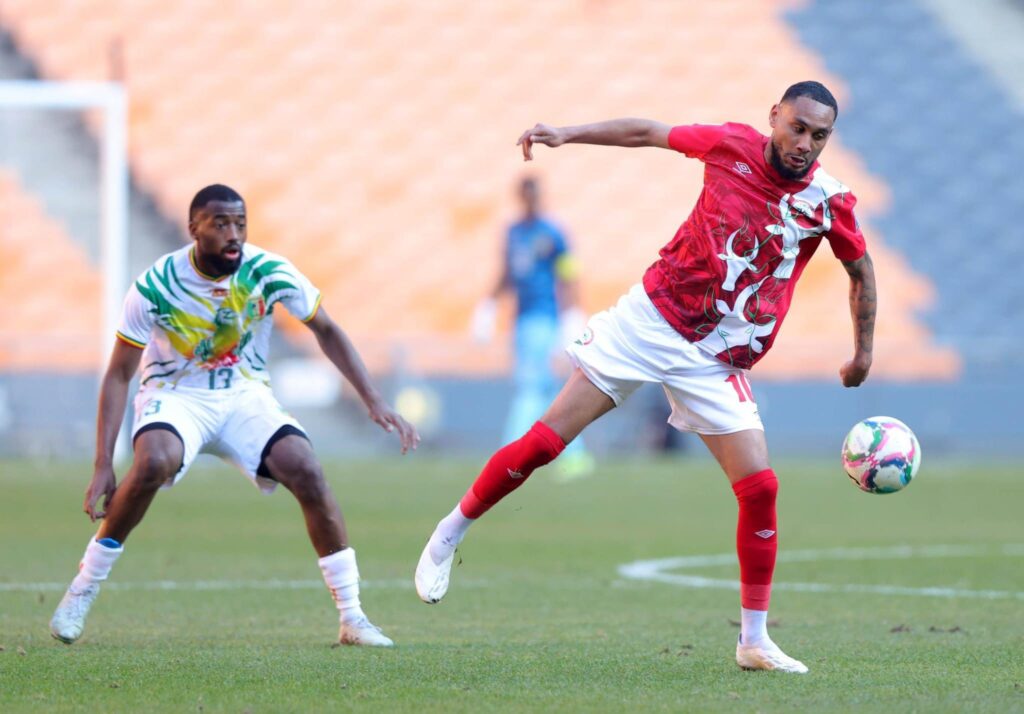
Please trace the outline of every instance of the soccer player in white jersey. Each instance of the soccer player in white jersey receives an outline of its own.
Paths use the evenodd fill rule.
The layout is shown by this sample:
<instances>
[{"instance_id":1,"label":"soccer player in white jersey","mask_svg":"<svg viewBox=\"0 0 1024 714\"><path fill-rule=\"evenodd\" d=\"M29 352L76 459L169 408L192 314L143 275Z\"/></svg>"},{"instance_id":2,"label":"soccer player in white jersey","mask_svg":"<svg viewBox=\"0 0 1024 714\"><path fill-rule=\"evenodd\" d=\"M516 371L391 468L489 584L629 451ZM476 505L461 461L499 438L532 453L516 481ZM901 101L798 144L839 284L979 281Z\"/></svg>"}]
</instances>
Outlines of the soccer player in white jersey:
<instances>
[{"instance_id":1,"label":"soccer player in white jersey","mask_svg":"<svg viewBox=\"0 0 1024 714\"><path fill-rule=\"evenodd\" d=\"M123 549L127 537L144 516L158 489L178 483L200 452L212 453L236 465L266 494L282 483L298 500L325 582L339 610L341 644L390 646L394 643L367 619L360 606L357 564L340 510L302 427L274 400L266 367L273 308L283 308L304 322L315 335L323 352L356 389L374 421L388 432L397 431L402 453L417 446L420 436L379 394L350 339L320 305L320 292L287 259L247 244L245 203L239 194L223 184L200 189L191 203L188 224L193 243L160 258L129 289L110 362L102 382L99 404L95 469L84 499L84 509L93 521L103 519L96 534L89 541L78 572L52 617L51 634L69 645L81 636L89 609ZM133 430L134 460L125 478L118 485L112 466L113 450L124 413L129 383L142 363Z\"/></svg>"},{"instance_id":2,"label":"soccer player in white jersey","mask_svg":"<svg viewBox=\"0 0 1024 714\"><path fill-rule=\"evenodd\" d=\"M671 425L699 434L726 474L738 502L737 550L740 569L741 629L735 661L743 668L805 673L808 667L783 653L766 632L767 613L777 549L776 495L779 482L770 466L763 428L748 380L748 369L770 349L790 303L797 279L823 238L850 275L850 305L854 331L854 356L838 370L842 385L855 388L866 379L871 365L876 298L873 268L852 209L856 201L847 188L820 168L817 159L831 135L839 109L833 95L819 82L802 82L789 87L769 113L770 137L742 124L672 126L644 119L622 119L570 127L534 126L518 139L526 160L531 159L533 143L554 147L569 143L672 149L704 162L704 189L692 212L638 284L612 308L592 317L584 334L567 349L577 368L543 417L523 437L496 452L454 510L437 525L419 560L414 581L421 599L433 604L447 592L454 551L472 523L539 468L553 460L586 426L622 402L643 382L661 383L672 406Z\"/></svg>"}]
</instances>

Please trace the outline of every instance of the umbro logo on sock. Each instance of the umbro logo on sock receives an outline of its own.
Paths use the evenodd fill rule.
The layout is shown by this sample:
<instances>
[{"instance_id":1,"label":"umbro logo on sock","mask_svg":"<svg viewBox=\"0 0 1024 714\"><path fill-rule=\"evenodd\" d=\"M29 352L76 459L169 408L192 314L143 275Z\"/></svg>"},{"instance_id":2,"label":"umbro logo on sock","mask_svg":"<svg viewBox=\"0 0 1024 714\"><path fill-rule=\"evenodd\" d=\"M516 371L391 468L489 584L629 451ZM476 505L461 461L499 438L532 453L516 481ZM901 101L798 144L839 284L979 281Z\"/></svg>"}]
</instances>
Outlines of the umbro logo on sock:
<instances>
[{"instance_id":1,"label":"umbro logo on sock","mask_svg":"<svg viewBox=\"0 0 1024 714\"><path fill-rule=\"evenodd\" d=\"M510 478L518 480L524 478L524 474L518 471L515 471L508 467L507 471Z\"/></svg>"},{"instance_id":2,"label":"umbro logo on sock","mask_svg":"<svg viewBox=\"0 0 1024 714\"><path fill-rule=\"evenodd\" d=\"M764 539L768 539L774 535L776 531L768 529L758 531L754 534Z\"/></svg>"}]
</instances>

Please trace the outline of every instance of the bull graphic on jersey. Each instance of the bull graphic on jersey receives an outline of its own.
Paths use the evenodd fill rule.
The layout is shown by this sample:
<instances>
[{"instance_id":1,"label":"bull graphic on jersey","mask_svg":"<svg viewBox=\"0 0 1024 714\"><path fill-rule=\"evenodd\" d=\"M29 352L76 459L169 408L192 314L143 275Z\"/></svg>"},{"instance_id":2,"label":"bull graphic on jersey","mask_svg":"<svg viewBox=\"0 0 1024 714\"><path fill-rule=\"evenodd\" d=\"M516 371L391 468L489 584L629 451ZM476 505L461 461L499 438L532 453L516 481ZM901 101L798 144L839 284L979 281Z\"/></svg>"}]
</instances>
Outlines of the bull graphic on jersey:
<instances>
[{"instance_id":1,"label":"bull graphic on jersey","mask_svg":"<svg viewBox=\"0 0 1024 714\"><path fill-rule=\"evenodd\" d=\"M797 194L784 194L777 204L767 203L767 211L776 221L763 227L770 237L781 236L782 246L777 257L780 261L771 275L777 279L791 279L795 267L801 241L821 235L829 231L832 225L833 215L829 202L833 196L844 193L849 189L819 168L810 184ZM726 275L721 285L723 290L734 291L742 274L748 270L756 274L766 266L759 268L753 263L768 241L754 241L753 246L745 252L737 253L734 247L736 241L743 238L747 231L747 226L745 221L741 227L728 236L723 252L717 256L726 263ZM820 222L815 218L819 206L821 210ZM808 225L803 225L798 221L802 218Z\"/></svg>"},{"instance_id":2,"label":"bull graphic on jersey","mask_svg":"<svg viewBox=\"0 0 1024 714\"><path fill-rule=\"evenodd\" d=\"M750 284L740 292L732 308L723 300L715 299L715 307L717 311L716 323L710 327L710 332L696 344L716 354L728 351L735 347L746 347L755 353L762 353L764 346L759 338L771 336L777 320L774 316L768 316L764 323L755 323L757 312L756 306L748 309L748 303L753 296L756 302L759 290L768 278L767 277L758 282Z\"/></svg>"},{"instance_id":3,"label":"bull graphic on jersey","mask_svg":"<svg viewBox=\"0 0 1024 714\"><path fill-rule=\"evenodd\" d=\"M759 269L754 265L754 261L757 257L762 245L755 236L751 248L738 254L734 247L737 238L743 240L747 235L748 224L744 220L744 225L732 232L726 240L723 253L718 254L718 257L726 262L726 277L722 284L723 290L734 291L737 280L745 271L749 270L756 273Z\"/></svg>"},{"instance_id":4,"label":"bull graphic on jersey","mask_svg":"<svg viewBox=\"0 0 1024 714\"><path fill-rule=\"evenodd\" d=\"M800 241L825 234L831 229L833 216L829 201L834 196L844 194L848 191L847 187L819 168L812 181L805 189L794 195L787 194L783 196L778 205L778 222L765 227L768 232L782 237L783 245L780 264L775 269L773 276L779 279L789 279L792 275L799 250ZM813 223L807 227L800 225L797 220L799 216ZM815 215L820 205L822 212L820 222L816 226ZM775 217L773 206L769 205L769 212Z\"/></svg>"},{"instance_id":5,"label":"bull graphic on jersey","mask_svg":"<svg viewBox=\"0 0 1024 714\"><path fill-rule=\"evenodd\" d=\"M787 279L791 278L799 251L799 245L802 240L818 236L828 231L831 226L832 214L826 199L823 203L822 220L821 224L804 227L798 223L797 217L813 218L814 210L807 203L800 201L789 203L790 194L786 194L779 202L777 207L779 214L778 223L765 226L765 230L771 234L781 236L782 240L781 261L773 273L773 277L780 279ZM769 212L774 216L773 206L769 205Z\"/></svg>"}]
</instances>

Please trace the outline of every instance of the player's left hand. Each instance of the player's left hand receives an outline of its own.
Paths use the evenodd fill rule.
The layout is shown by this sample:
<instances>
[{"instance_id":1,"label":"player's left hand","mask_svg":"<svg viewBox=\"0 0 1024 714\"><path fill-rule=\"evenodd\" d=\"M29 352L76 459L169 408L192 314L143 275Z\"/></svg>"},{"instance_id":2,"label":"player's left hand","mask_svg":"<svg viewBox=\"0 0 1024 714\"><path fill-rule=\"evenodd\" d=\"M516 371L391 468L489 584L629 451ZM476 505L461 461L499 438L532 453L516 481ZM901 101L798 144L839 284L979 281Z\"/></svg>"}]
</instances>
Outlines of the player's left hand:
<instances>
[{"instance_id":1,"label":"player's left hand","mask_svg":"<svg viewBox=\"0 0 1024 714\"><path fill-rule=\"evenodd\" d=\"M855 357L854 359L847 362L840 368L839 373L841 381L844 387L856 387L861 385L866 379L870 370L871 362L870 357Z\"/></svg>"},{"instance_id":2,"label":"player's left hand","mask_svg":"<svg viewBox=\"0 0 1024 714\"><path fill-rule=\"evenodd\" d=\"M411 424L384 402L380 401L371 405L369 415L371 419L389 433L397 429L400 441L402 455L407 453L409 449L415 450L420 442L420 437L415 427Z\"/></svg>"}]
</instances>

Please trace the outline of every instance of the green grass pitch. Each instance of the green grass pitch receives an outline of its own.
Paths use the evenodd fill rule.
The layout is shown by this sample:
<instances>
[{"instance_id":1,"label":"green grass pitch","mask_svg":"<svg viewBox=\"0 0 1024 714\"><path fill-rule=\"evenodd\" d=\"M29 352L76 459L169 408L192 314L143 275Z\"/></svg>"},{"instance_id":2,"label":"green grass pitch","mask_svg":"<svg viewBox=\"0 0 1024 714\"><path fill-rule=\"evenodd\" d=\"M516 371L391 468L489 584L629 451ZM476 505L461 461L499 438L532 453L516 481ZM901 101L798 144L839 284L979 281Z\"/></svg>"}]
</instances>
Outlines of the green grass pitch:
<instances>
[{"instance_id":1,"label":"green grass pitch","mask_svg":"<svg viewBox=\"0 0 1024 714\"><path fill-rule=\"evenodd\" d=\"M93 528L80 510L88 467L0 462L0 711L416 711L678 711L849 712L1024 711L1024 480L1013 466L946 463L926 456L923 471L904 493L878 497L857 492L835 462L779 461L781 553L771 614L775 641L812 668L808 676L740 672L733 660L739 597L733 590L625 578L618 566L639 560L732 553L736 504L723 476L705 459L608 461L591 478L560 484L542 470L468 534L448 597L435 607L418 602L410 581L417 557L434 523L451 508L475 474L478 464L425 457L330 463L325 468L346 515L364 580L365 611L398 643L392 651L333 647L337 615L322 582L295 503L286 492L264 498L233 470L203 459L179 486L158 496L95 605L83 638L70 648L49 638L48 620ZM668 573L728 582L737 576L736 564L697 563Z\"/></svg>"}]
</instances>

